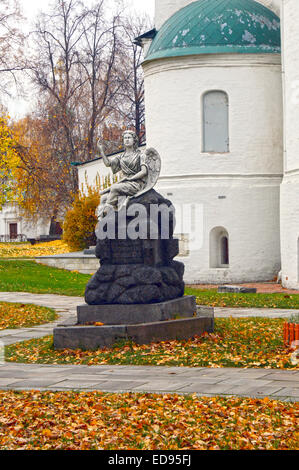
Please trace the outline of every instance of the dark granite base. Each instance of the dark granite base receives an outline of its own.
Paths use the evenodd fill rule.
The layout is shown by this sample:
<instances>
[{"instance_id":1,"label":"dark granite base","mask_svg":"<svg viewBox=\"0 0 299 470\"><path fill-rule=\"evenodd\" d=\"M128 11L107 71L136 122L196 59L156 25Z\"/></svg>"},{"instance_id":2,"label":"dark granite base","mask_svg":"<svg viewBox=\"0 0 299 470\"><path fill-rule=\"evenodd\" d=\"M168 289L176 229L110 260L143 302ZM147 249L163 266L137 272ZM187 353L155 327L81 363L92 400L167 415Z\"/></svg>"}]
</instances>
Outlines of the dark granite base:
<instances>
[{"instance_id":1,"label":"dark granite base","mask_svg":"<svg viewBox=\"0 0 299 470\"><path fill-rule=\"evenodd\" d=\"M54 349L74 349L93 350L106 347L110 347L121 340L132 341L138 344L146 344L154 342L173 340L184 340L214 330L214 317L213 312L197 311L196 300L195 296L187 296L173 300L161 303L142 305L116 305L94 306L84 305L77 307L77 323L60 325L54 329ZM96 322L102 322L104 326L87 325Z\"/></svg>"},{"instance_id":2,"label":"dark granite base","mask_svg":"<svg viewBox=\"0 0 299 470\"><path fill-rule=\"evenodd\" d=\"M185 285L183 280L184 268L184 264L176 261L169 261L167 266L152 266L141 264L106 264L102 265L89 281L86 287L85 296L86 303L90 305L129 305L159 303L178 298L184 296L184 289ZM178 240L169 240L168 243L176 242L175 245L178 246Z\"/></svg>"},{"instance_id":3,"label":"dark granite base","mask_svg":"<svg viewBox=\"0 0 299 470\"><path fill-rule=\"evenodd\" d=\"M131 340L138 344L148 344L152 342L175 340L187 340L197 335L201 335L205 332L213 332L213 318L209 317L194 317L196 318L182 319L142 324L134 325L113 325L97 327L91 326L58 327L54 329L54 349L71 349L94 350L105 347L109 347L122 340Z\"/></svg>"},{"instance_id":4,"label":"dark granite base","mask_svg":"<svg viewBox=\"0 0 299 470\"><path fill-rule=\"evenodd\" d=\"M127 305L114 304L110 305L83 305L77 307L78 324L85 324L89 322L101 322L107 325L133 324L155 322L169 320L179 317L190 318L196 314L196 300L194 296L185 296L177 299L159 303L139 305L141 304Z\"/></svg>"}]
</instances>

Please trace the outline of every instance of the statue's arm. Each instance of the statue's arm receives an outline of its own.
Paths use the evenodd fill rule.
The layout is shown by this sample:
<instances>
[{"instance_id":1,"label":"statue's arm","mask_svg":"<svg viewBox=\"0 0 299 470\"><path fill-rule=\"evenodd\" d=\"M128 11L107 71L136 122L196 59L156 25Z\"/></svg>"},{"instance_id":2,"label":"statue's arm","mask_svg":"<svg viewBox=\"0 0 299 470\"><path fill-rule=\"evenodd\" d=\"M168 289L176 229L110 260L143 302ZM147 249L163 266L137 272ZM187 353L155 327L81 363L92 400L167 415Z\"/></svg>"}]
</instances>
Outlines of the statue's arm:
<instances>
[{"instance_id":1,"label":"statue's arm","mask_svg":"<svg viewBox=\"0 0 299 470\"><path fill-rule=\"evenodd\" d=\"M98 153L102 156L103 160L104 163L106 167L111 167L111 163L106 155L104 150L102 144L98 144Z\"/></svg>"}]
</instances>

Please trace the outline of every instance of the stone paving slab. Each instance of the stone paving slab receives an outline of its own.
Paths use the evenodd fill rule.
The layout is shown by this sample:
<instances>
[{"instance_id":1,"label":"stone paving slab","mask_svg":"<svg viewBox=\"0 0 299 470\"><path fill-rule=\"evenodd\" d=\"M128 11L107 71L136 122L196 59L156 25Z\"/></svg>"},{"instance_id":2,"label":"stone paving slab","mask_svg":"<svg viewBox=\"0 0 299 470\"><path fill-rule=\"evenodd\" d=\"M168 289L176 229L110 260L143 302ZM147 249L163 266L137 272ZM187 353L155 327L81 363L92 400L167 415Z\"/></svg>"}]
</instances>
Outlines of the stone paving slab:
<instances>
[{"instance_id":1,"label":"stone paving slab","mask_svg":"<svg viewBox=\"0 0 299 470\"><path fill-rule=\"evenodd\" d=\"M0 367L0 389L6 390L10 389L19 390L101 390L105 392L121 392L125 391L159 393L167 392L172 393L195 393L199 395L210 396L220 395L225 396L243 396L268 397L274 399L289 399L296 402L299 398L299 371L290 371L267 369L261 370L257 369L207 368L174 367L134 366L112 366L106 365L102 366L50 365L6 363Z\"/></svg>"},{"instance_id":2,"label":"stone paving slab","mask_svg":"<svg viewBox=\"0 0 299 470\"><path fill-rule=\"evenodd\" d=\"M299 390L297 387L296 389L290 388L283 388L273 393L274 398L279 399L281 398L279 397L284 397L284 396L296 398L297 401L299 401Z\"/></svg>"},{"instance_id":3,"label":"stone paving slab","mask_svg":"<svg viewBox=\"0 0 299 470\"><path fill-rule=\"evenodd\" d=\"M9 385L11 385L15 382L17 382L17 379L15 378L10 377L10 378L8 377L6 378L0 378L0 389Z\"/></svg>"},{"instance_id":4,"label":"stone paving slab","mask_svg":"<svg viewBox=\"0 0 299 470\"><path fill-rule=\"evenodd\" d=\"M128 380L124 381L118 381L108 380L101 384L99 383L95 388L100 391L109 392L119 393L131 391L136 392L138 392L138 388L141 386L145 386L146 382L141 380L137 381L132 381Z\"/></svg>"},{"instance_id":5,"label":"stone paving slab","mask_svg":"<svg viewBox=\"0 0 299 470\"><path fill-rule=\"evenodd\" d=\"M91 388L93 389L96 385L100 385L105 384L106 381L95 381L97 380L90 381L70 380L62 380L62 381L54 383L52 383L49 387L49 389L55 390L57 386L61 389L68 390L78 390L82 389Z\"/></svg>"}]
</instances>

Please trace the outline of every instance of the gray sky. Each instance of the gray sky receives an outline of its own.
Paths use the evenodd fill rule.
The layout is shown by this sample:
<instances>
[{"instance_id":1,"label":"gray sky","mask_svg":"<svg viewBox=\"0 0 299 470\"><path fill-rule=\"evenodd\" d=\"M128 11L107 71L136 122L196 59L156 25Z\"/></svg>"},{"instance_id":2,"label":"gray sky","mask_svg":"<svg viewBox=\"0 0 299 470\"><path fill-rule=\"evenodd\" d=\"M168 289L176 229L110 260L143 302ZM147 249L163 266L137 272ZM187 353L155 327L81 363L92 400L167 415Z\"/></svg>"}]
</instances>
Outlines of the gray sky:
<instances>
[{"instance_id":1,"label":"gray sky","mask_svg":"<svg viewBox=\"0 0 299 470\"><path fill-rule=\"evenodd\" d=\"M3 99L3 103L7 106L10 114L12 118L20 118L30 110L33 100L28 99L28 101L16 96L11 99L5 98ZM40 10L47 10L47 8L54 0L19 0L22 8L24 16L28 19L28 23L31 23ZM128 8L134 11L142 13L148 13L149 16L153 18L154 16L154 8L155 0L124 0L124 4L128 6ZM94 3L96 0L83 0L83 3ZM30 28L28 24L28 31Z\"/></svg>"},{"instance_id":2,"label":"gray sky","mask_svg":"<svg viewBox=\"0 0 299 470\"><path fill-rule=\"evenodd\" d=\"M51 2L51 0L20 0L20 4L21 4L25 15L29 17L34 17L38 10L42 10L46 8ZM137 11L146 12L151 16L155 15L154 14L154 6L155 0L125 0L125 4L132 7ZM83 0L83 3L90 3L90 0Z\"/></svg>"}]
</instances>

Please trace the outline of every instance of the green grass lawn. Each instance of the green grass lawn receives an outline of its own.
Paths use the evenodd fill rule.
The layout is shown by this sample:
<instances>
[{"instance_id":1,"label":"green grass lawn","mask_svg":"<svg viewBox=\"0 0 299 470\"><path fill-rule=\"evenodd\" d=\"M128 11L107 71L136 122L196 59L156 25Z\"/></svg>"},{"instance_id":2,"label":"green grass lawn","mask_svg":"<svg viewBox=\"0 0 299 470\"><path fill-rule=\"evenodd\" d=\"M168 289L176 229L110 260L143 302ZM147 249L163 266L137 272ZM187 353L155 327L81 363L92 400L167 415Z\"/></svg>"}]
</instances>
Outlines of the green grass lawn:
<instances>
[{"instance_id":1,"label":"green grass lawn","mask_svg":"<svg viewBox=\"0 0 299 470\"><path fill-rule=\"evenodd\" d=\"M0 291L5 292L18 292L47 293L74 296L84 296L85 287L91 276L87 275L54 268L38 264L33 261L8 261L0 260ZM190 288L186 288L185 295L195 295L197 298L197 303L201 305L217 306L222 307L245 307L293 309L299 309L299 294L286 295L282 293L266 294L238 294L230 293L220 294L215 290L202 290Z\"/></svg>"},{"instance_id":2,"label":"green grass lawn","mask_svg":"<svg viewBox=\"0 0 299 470\"><path fill-rule=\"evenodd\" d=\"M99 365L101 364L132 365L185 366L194 367L222 367L271 368L283 369L288 368L295 368L290 359L291 353L283 344L283 329L284 319L252 318L215 318L215 332L186 341L166 341L144 345L138 345L128 342L121 342L110 348L99 349L95 351L69 350L54 350L52 336L27 341L7 346L5 352L6 361L30 363Z\"/></svg>"},{"instance_id":3,"label":"green grass lawn","mask_svg":"<svg viewBox=\"0 0 299 470\"><path fill-rule=\"evenodd\" d=\"M0 260L0 291L5 292L17 292L46 293L74 296L83 296L86 285L91 276L89 275L71 272L66 270L53 268L36 263L33 261L6 261Z\"/></svg>"},{"instance_id":4,"label":"green grass lawn","mask_svg":"<svg viewBox=\"0 0 299 470\"><path fill-rule=\"evenodd\" d=\"M299 294L269 293L245 294L241 293L237 294L231 293L218 293L217 290L201 290L190 288L186 288L185 293L188 295L196 295L198 304L216 307L255 308L267 308L290 309L299 309Z\"/></svg>"}]
</instances>

